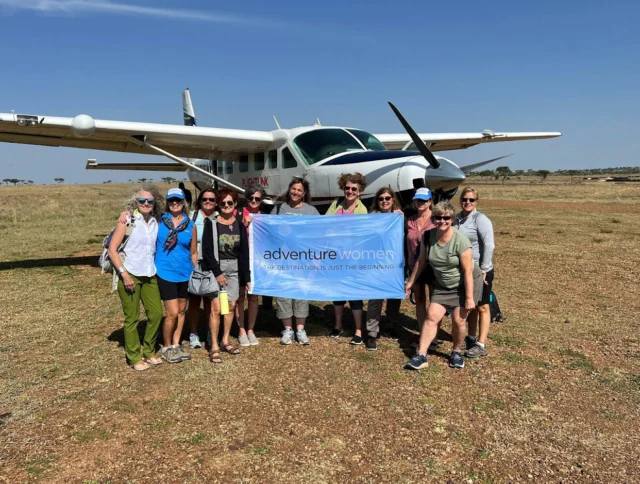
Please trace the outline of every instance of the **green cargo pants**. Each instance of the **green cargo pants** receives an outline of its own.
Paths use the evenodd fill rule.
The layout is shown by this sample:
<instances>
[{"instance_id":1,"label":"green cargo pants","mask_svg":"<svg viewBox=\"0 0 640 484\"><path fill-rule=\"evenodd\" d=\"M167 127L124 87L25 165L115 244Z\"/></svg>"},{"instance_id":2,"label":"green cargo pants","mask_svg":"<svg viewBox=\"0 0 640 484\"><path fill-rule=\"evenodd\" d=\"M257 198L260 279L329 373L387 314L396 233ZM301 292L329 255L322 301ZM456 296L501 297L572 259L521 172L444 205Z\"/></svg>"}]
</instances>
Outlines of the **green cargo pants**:
<instances>
[{"instance_id":1,"label":"green cargo pants","mask_svg":"<svg viewBox=\"0 0 640 484\"><path fill-rule=\"evenodd\" d=\"M121 278L118 283L118 292L122 305L125 318L124 327L125 353L130 364L134 364L145 358L153 357L155 350L155 344L163 314L161 301L156 276L150 277L138 277L130 274L135 284L135 291L131 293L126 291ZM142 349L137 329L139 321L141 300L144 307L148 320L144 336Z\"/></svg>"}]
</instances>

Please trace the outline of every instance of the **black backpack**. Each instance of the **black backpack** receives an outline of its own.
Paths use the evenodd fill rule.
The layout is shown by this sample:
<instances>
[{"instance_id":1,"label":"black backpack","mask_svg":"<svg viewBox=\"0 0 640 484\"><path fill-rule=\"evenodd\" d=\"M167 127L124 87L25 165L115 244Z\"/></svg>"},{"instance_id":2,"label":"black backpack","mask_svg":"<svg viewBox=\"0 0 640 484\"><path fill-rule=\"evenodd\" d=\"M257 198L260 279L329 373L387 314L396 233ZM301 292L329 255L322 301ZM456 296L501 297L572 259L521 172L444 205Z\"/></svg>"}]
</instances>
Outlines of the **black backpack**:
<instances>
[{"instance_id":1,"label":"black backpack","mask_svg":"<svg viewBox=\"0 0 640 484\"><path fill-rule=\"evenodd\" d=\"M504 318L499 305L498 300L494 292L491 290L490 296L490 300L489 304L490 306L491 322L494 323L503 322Z\"/></svg>"}]
</instances>

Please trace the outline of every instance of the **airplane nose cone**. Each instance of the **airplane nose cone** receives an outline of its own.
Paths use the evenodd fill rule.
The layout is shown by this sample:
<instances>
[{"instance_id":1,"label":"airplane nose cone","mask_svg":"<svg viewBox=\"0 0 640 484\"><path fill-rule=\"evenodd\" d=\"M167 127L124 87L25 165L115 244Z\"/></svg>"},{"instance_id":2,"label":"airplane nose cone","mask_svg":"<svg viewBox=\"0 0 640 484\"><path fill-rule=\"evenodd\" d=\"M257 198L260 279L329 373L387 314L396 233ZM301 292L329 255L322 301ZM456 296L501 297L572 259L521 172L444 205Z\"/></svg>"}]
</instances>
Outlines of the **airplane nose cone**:
<instances>
[{"instance_id":1,"label":"airplane nose cone","mask_svg":"<svg viewBox=\"0 0 640 484\"><path fill-rule=\"evenodd\" d=\"M437 157L440 163L440 167L436 169L428 167L425 172L425 185L431 189L436 189L449 190L457 187L466 180L466 175L459 167L449 160L441 157Z\"/></svg>"}]
</instances>

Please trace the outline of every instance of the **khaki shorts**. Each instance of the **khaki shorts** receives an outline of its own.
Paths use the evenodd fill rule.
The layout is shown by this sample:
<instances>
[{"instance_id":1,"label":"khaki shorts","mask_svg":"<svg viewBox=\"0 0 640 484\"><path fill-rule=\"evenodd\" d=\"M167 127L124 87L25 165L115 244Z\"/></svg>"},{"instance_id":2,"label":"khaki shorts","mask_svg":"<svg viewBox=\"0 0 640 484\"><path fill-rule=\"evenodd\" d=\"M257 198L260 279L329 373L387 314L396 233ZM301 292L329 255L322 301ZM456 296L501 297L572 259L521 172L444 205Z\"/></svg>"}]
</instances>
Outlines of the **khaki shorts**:
<instances>
[{"instance_id":1,"label":"khaki shorts","mask_svg":"<svg viewBox=\"0 0 640 484\"><path fill-rule=\"evenodd\" d=\"M284 298L277 298L276 303L277 309L276 314L278 319L288 319L292 317L301 318L307 318L309 314L309 301L305 300L290 299Z\"/></svg>"}]
</instances>

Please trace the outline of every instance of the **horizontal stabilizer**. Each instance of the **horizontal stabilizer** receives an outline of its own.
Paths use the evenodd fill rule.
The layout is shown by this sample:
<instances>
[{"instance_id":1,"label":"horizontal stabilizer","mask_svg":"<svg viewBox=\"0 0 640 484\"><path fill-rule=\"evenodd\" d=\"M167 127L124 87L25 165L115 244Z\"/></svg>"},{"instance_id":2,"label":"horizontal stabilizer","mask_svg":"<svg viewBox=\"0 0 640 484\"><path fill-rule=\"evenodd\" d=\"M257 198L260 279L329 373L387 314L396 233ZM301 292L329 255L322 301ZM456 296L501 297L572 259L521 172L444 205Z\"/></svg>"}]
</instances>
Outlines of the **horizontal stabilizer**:
<instances>
[{"instance_id":1,"label":"horizontal stabilizer","mask_svg":"<svg viewBox=\"0 0 640 484\"><path fill-rule=\"evenodd\" d=\"M469 165L458 167L466 174L475 169L496 161L500 160L513 155L514 154L508 154L510 155L506 155L488 160L481 162Z\"/></svg>"},{"instance_id":2,"label":"horizontal stabilizer","mask_svg":"<svg viewBox=\"0 0 640 484\"><path fill-rule=\"evenodd\" d=\"M87 160L86 169L91 170L124 170L147 171L159 171L182 172L186 170L185 166L178 163L99 163L94 159Z\"/></svg>"}]
</instances>

